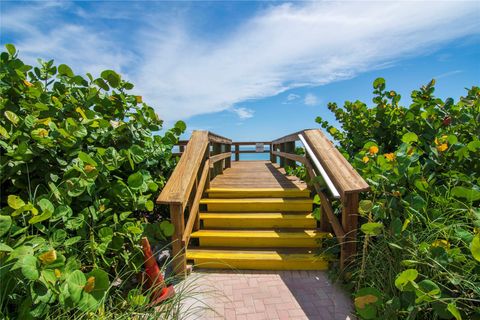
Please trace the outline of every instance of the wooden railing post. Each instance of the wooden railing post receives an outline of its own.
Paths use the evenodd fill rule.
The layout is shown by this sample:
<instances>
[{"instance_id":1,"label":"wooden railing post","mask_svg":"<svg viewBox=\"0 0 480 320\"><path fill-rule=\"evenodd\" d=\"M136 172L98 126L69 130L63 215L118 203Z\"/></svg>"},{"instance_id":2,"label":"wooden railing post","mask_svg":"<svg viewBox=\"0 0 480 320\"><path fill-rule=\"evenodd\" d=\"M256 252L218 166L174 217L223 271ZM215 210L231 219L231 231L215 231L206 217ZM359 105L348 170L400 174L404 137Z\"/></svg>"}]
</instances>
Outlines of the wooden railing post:
<instances>
[{"instance_id":1,"label":"wooden railing post","mask_svg":"<svg viewBox=\"0 0 480 320\"><path fill-rule=\"evenodd\" d=\"M230 168L231 166L231 156L225 159L225 168ZM227 144L226 147L225 153L226 152L227 152L231 154L231 144Z\"/></svg>"},{"instance_id":2,"label":"wooden railing post","mask_svg":"<svg viewBox=\"0 0 480 320\"><path fill-rule=\"evenodd\" d=\"M213 176L212 178L223 172L223 161L220 161L213 164ZM213 147L212 154L215 155L222 153L222 151L221 144L217 143L213 143Z\"/></svg>"},{"instance_id":3,"label":"wooden railing post","mask_svg":"<svg viewBox=\"0 0 480 320\"><path fill-rule=\"evenodd\" d=\"M280 145L279 143L279 151L281 152L285 152L285 143L281 143ZM280 157L280 167L285 167L285 159L284 157Z\"/></svg>"},{"instance_id":4,"label":"wooden railing post","mask_svg":"<svg viewBox=\"0 0 480 320\"><path fill-rule=\"evenodd\" d=\"M276 157L277 156L273 155L273 151L275 151L274 148L274 144L270 143L270 160L272 163L276 163Z\"/></svg>"},{"instance_id":5,"label":"wooden railing post","mask_svg":"<svg viewBox=\"0 0 480 320\"><path fill-rule=\"evenodd\" d=\"M340 267L342 271L347 266L350 259L356 252L356 236L358 225L359 193L351 193L349 194L345 194L342 200L343 207L342 210L342 224L345 235L344 241L341 245Z\"/></svg>"},{"instance_id":6,"label":"wooden railing post","mask_svg":"<svg viewBox=\"0 0 480 320\"><path fill-rule=\"evenodd\" d=\"M239 144L235 144L235 161L239 161L240 159Z\"/></svg>"},{"instance_id":7,"label":"wooden railing post","mask_svg":"<svg viewBox=\"0 0 480 320\"><path fill-rule=\"evenodd\" d=\"M284 148L284 152L288 153L295 154L295 142L293 141L291 142L286 142ZM296 162L293 160L289 159L285 159L285 165L291 167L291 168L295 168L296 166Z\"/></svg>"},{"instance_id":8,"label":"wooden railing post","mask_svg":"<svg viewBox=\"0 0 480 320\"><path fill-rule=\"evenodd\" d=\"M175 274L180 275L185 275L186 270L185 249L182 240L183 235L184 231L184 215L183 210L181 205L177 204L170 204L170 215L171 221L174 227L174 233L172 236L172 247L173 267Z\"/></svg>"}]
</instances>

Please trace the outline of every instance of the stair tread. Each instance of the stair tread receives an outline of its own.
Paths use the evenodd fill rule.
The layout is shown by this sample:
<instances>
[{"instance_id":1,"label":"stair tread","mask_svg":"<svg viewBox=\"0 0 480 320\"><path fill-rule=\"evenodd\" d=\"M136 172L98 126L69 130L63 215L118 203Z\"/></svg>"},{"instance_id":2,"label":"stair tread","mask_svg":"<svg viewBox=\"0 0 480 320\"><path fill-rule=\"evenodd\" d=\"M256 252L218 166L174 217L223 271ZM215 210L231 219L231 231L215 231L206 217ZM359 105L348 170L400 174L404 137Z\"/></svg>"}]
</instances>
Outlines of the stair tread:
<instances>
[{"instance_id":1,"label":"stair tread","mask_svg":"<svg viewBox=\"0 0 480 320\"><path fill-rule=\"evenodd\" d=\"M280 219L315 219L311 213L299 212L261 212L257 213L249 212L240 212L242 213L234 212L224 212L226 213L218 212L200 212L200 218L203 219L211 218L226 219Z\"/></svg>"},{"instance_id":2,"label":"stair tread","mask_svg":"<svg viewBox=\"0 0 480 320\"><path fill-rule=\"evenodd\" d=\"M241 192L250 191L254 192L261 191L297 191L299 192L306 191L310 192L308 188L299 189L301 188L284 188L280 187L274 188L265 188L261 187L257 188L244 188L240 187L238 188L210 188L206 190L207 193L214 192Z\"/></svg>"},{"instance_id":3,"label":"stair tread","mask_svg":"<svg viewBox=\"0 0 480 320\"><path fill-rule=\"evenodd\" d=\"M265 250L265 247L260 250L246 250L243 248L233 248L229 250L208 249L188 249L186 253L188 259L224 259L247 260L271 260L286 261L290 260L301 261L308 261L324 259L328 259L330 257L318 255L311 250L298 250L298 247L293 250Z\"/></svg>"},{"instance_id":4,"label":"stair tread","mask_svg":"<svg viewBox=\"0 0 480 320\"><path fill-rule=\"evenodd\" d=\"M261 238L328 238L332 236L330 233L318 231L319 230L311 229L307 230L303 229L294 230L290 229L278 229L274 230L202 230L196 231L191 234L191 238L208 237L231 237L236 238L240 237Z\"/></svg>"},{"instance_id":5,"label":"stair tread","mask_svg":"<svg viewBox=\"0 0 480 320\"><path fill-rule=\"evenodd\" d=\"M309 198L204 198L199 202L203 204L216 203L238 203L236 202L251 203L259 202L268 203L309 203L309 204L313 203L313 199Z\"/></svg>"}]
</instances>

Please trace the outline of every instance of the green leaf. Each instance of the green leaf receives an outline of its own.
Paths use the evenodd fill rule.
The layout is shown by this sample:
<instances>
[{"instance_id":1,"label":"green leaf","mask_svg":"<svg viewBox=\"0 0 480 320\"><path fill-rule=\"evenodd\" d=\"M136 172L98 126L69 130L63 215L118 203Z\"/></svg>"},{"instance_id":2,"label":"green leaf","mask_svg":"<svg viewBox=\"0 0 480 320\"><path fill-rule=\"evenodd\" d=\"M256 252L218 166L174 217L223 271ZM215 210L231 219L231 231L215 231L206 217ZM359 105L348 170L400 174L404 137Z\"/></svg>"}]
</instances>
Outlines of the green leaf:
<instances>
[{"instance_id":1,"label":"green leaf","mask_svg":"<svg viewBox=\"0 0 480 320\"><path fill-rule=\"evenodd\" d=\"M32 280L37 280L39 277L39 272L37 268L37 258L34 256L30 255L26 255L22 258L21 263L21 269L22 273L27 279Z\"/></svg>"},{"instance_id":2,"label":"green leaf","mask_svg":"<svg viewBox=\"0 0 480 320\"><path fill-rule=\"evenodd\" d=\"M16 53L16 49L14 45L12 44L5 44L5 47L10 55L12 56Z\"/></svg>"},{"instance_id":3,"label":"green leaf","mask_svg":"<svg viewBox=\"0 0 480 320\"><path fill-rule=\"evenodd\" d=\"M13 250L14 249L9 246L3 243L0 243L0 252L12 252Z\"/></svg>"},{"instance_id":4,"label":"green leaf","mask_svg":"<svg viewBox=\"0 0 480 320\"><path fill-rule=\"evenodd\" d=\"M12 225L12 219L10 216L0 215L0 237L8 233Z\"/></svg>"},{"instance_id":5,"label":"green leaf","mask_svg":"<svg viewBox=\"0 0 480 320\"><path fill-rule=\"evenodd\" d=\"M15 125L17 125L19 121L19 118L14 112L10 111L5 111L4 114L7 119L12 123Z\"/></svg>"},{"instance_id":6,"label":"green leaf","mask_svg":"<svg viewBox=\"0 0 480 320\"><path fill-rule=\"evenodd\" d=\"M64 64L60 64L58 67L58 70L59 74L69 77L73 77L74 75L74 74L71 68L68 66Z\"/></svg>"},{"instance_id":7,"label":"green leaf","mask_svg":"<svg viewBox=\"0 0 480 320\"><path fill-rule=\"evenodd\" d=\"M475 201L480 200L480 190L472 188L469 188L457 186L458 187L454 187L451 191L452 195L458 198L464 198L471 202Z\"/></svg>"},{"instance_id":8,"label":"green leaf","mask_svg":"<svg viewBox=\"0 0 480 320\"><path fill-rule=\"evenodd\" d=\"M97 162L89 155L88 154L81 151L78 155L79 159L83 161L85 163L87 163L91 165L96 167L97 166Z\"/></svg>"},{"instance_id":9,"label":"green leaf","mask_svg":"<svg viewBox=\"0 0 480 320\"><path fill-rule=\"evenodd\" d=\"M99 303L104 297L109 288L110 285L108 273L101 269L94 269L86 275L87 280L91 277L94 277L94 285L93 290L89 292Z\"/></svg>"},{"instance_id":10,"label":"green leaf","mask_svg":"<svg viewBox=\"0 0 480 320\"><path fill-rule=\"evenodd\" d=\"M8 204L11 208L16 210L21 208L21 207L25 206L25 202L18 196L14 195L9 195L7 199L7 202Z\"/></svg>"},{"instance_id":11,"label":"green leaf","mask_svg":"<svg viewBox=\"0 0 480 320\"><path fill-rule=\"evenodd\" d=\"M113 229L109 227L103 227L98 231L98 235L102 242L108 242L112 240L114 233Z\"/></svg>"},{"instance_id":12,"label":"green leaf","mask_svg":"<svg viewBox=\"0 0 480 320\"><path fill-rule=\"evenodd\" d=\"M407 289L407 285L412 283L418 276L418 271L414 269L407 269L398 275L395 280L395 285L400 291L404 291L404 289Z\"/></svg>"},{"instance_id":13,"label":"green leaf","mask_svg":"<svg viewBox=\"0 0 480 320\"><path fill-rule=\"evenodd\" d=\"M470 250L474 258L479 262L480 262L480 234L477 233L473 239L472 240L470 246Z\"/></svg>"},{"instance_id":14,"label":"green leaf","mask_svg":"<svg viewBox=\"0 0 480 320\"><path fill-rule=\"evenodd\" d=\"M175 124L175 128L177 128L179 130L183 133L186 129L187 127L184 121L177 121Z\"/></svg>"},{"instance_id":15,"label":"green leaf","mask_svg":"<svg viewBox=\"0 0 480 320\"><path fill-rule=\"evenodd\" d=\"M154 204L152 200L148 200L145 204L145 208L149 211L151 211L149 212L153 211L154 207Z\"/></svg>"},{"instance_id":16,"label":"green leaf","mask_svg":"<svg viewBox=\"0 0 480 320\"><path fill-rule=\"evenodd\" d=\"M101 77L106 80L111 87L116 88L119 86L120 82L120 77L115 71L111 70L106 70L101 73Z\"/></svg>"},{"instance_id":17,"label":"green leaf","mask_svg":"<svg viewBox=\"0 0 480 320\"><path fill-rule=\"evenodd\" d=\"M458 140L457 136L453 135L449 135L447 138L448 141L450 145L453 145L457 143L458 141Z\"/></svg>"},{"instance_id":18,"label":"green leaf","mask_svg":"<svg viewBox=\"0 0 480 320\"><path fill-rule=\"evenodd\" d=\"M86 279L84 274L79 270L76 270L71 273L70 273L66 279L66 282L68 287L68 291L73 302L76 303L80 302L81 296L83 291L83 287L84 287L86 283Z\"/></svg>"},{"instance_id":19,"label":"green leaf","mask_svg":"<svg viewBox=\"0 0 480 320\"><path fill-rule=\"evenodd\" d=\"M378 89L383 90L385 87L385 79L380 77L376 79L375 79L373 83L373 87L374 89Z\"/></svg>"},{"instance_id":20,"label":"green leaf","mask_svg":"<svg viewBox=\"0 0 480 320\"><path fill-rule=\"evenodd\" d=\"M27 222L30 224L34 224L47 220L52 216L52 212L48 211L46 211L41 214L33 217Z\"/></svg>"},{"instance_id":21,"label":"green leaf","mask_svg":"<svg viewBox=\"0 0 480 320\"><path fill-rule=\"evenodd\" d=\"M418 137L415 133L411 132L404 134L402 138L402 141L409 144L413 142L418 142Z\"/></svg>"},{"instance_id":22,"label":"green leaf","mask_svg":"<svg viewBox=\"0 0 480 320\"><path fill-rule=\"evenodd\" d=\"M462 320L462 319L461 315L454 302L448 304L447 309L452 315L453 316L454 316L456 320Z\"/></svg>"},{"instance_id":23,"label":"green leaf","mask_svg":"<svg viewBox=\"0 0 480 320\"><path fill-rule=\"evenodd\" d=\"M476 140L469 142L467 145L468 150L472 152L474 152L479 149L480 149L480 140Z\"/></svg>"},{"instance_id":24,"label":"green leaf","mask_svg":"<svg viewBox=\"0 0 480 320\"><path fill-rule=\"evenodd\" d=\"M64 246L70 246L80 241L81 240L81 236L76 236L68 239L64 242Z\"/></svg>"},{"instance_id":25,"label":"green leaf","mask_svg":"<svg viewBox=\"0 0 480 320\"><path fill-rule=\"evenodd\" d=\"M128 177L128 185L133 189L139 189L142 187L144 180L143 181L143 176L140 172L136 172Z\"/></svg>"},{"instance_id":26,"label":"green leaf","mask_svg":"<svg viewBox=\"0 0 480 320\"><path fill-rule=\"evenodd\" d=\"M441 294L441 291L437 284L430 280L426 279L421 281L418 284L418 289L415 291L418 298L417 298L415 302L418 303L425 302L423 301L429 302L433 301L436 299L440 298Z\"/></svg>"},{"instance_id":27,"label":"green leaf","mask_svg":"<svg viewBox=\"0 0 480 320\"><path fill-rule=\"evenodd\" d=\"M354 305L357 312L363 319L377 319L377 312L378 308L382 305L382 295L380 291L374 288L362 288L355 293Z\"/></svg>"},{"instance_id":28,"label":"green leaf","mask_svg":"<svg viewBox=\"0 0 480 320\"><path fill-rule=\"evenodd\" d=\"M320 196L317 194L315 194L313 201L314 204L320 205L321 203Z\"/></svg>"},{"instance_id":29,"label":"green leaf","mask_svg":"<svg viewBox=\"0 0 480 320\"><path fill-rule=\"evenodd\" d=\"M359 213L362 215L368 215L368 213L370 213L373 207L373 202L369 200L361 200L359 203Z\"/></svg>"},{"instance_id":30,"label":"green leaf","mask_svg":"<svg viewBox=\"0 0 480 320\"><path fill-rule=\"evenodd\" d=\"M366 223L361 226L361 231L368 235L375 236L376 236L382 233L383 229L383 223L377 222L368 222L370 223Z\"/></svg>"},{"instance_id":31,"label":"green leaf","mask_svg":"<svg viewBox=\"0 0 480 320\"><path fill-rule=\"evenodd\" d=\"M427 181L423 179L416 179L414 183L415 187L421 191L426 192L427 192L429 186Z\"/></svg>"},{"instance_id":32,"label":"green leaf","mask_svg":"<svg viewBox=\"0 0 480 320\"><path fill-rule=\"evenodd\" d=\"M53 214L53 213L55 209L52 203L47 199L43 198L37 202L37 205L41 208L42 212L47 213Z\"/></svg>"},{"instance_id":33,"label":"green leaf","mask_svg":"<svg viewBox=\"0 0 480 320\"><path fill-rule=\"evenodd\" d=\"M161 229L163 234L167 237L168 237L172 236L174 232L174 228L173 224L168 221L162 221L160 224L160 229Z\"/></svg>"},{"instance_id":34,"label":"green leaf","mask_svg":"<svg viewBox=\"0 0 480 320\"><path fill-rule=\"evenodd\" d=\"M5 139L9 139L10 137L10 136L7 130L2 126L0 126L0 136L1 136Z\"/></svg>"}]
</instances>

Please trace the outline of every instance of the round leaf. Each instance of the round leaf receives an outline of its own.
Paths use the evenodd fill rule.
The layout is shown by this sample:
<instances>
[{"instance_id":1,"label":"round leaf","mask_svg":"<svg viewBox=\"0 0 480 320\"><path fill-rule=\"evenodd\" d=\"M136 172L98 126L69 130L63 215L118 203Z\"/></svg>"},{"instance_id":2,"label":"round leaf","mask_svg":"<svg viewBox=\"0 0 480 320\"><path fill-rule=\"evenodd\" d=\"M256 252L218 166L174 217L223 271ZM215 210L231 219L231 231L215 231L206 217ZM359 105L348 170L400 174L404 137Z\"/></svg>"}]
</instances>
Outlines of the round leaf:
<instances>
[{"instance_id":1,"label":"round leaf","mask_svg":"<svg viewBox=\"0 0 480 320\"><path fill-rule=\"evenodd\" d=\"M0 237L1 237L6 234L7 234L11 227L12 223L12 219L10 216L0 215Z\"/></svg>"},{"instance_id":2,"label":"round leaf","mask_svg":"<svg viewBox=\"0 0 480 320\"><path fill-rule=\"evenodd\" d=\"M74 74L71 68L68 66L64 64L60 64L58 67L58 70L59 74L70 77L73 77L74 75Z\"/></svg>"},{"instance_id":3,"label":"round leaf","mask_svg":"<svg viewBox=\"0 0 480 320\"><path fill-rule=\"evenodd\" d=\"M19 196L13 195L9 195L7 201L9 206L14 209L16 210L19 209L25 205L25 203Z\"/></svg>"},{"instance_id":4,"label":"round leaf","mask_svg":"<svg viewBox=\"0 0 480 320\"><path fill-rule=\"evenodd\" d=\"M143 176L140 172L136 172L128 177L128 185L133 189L140 189L143 184Z\"/></svg>"},{"instance_id":5,"label":"round leaf","mask_svg":"<svg viewBox=\"0 0 480 320\"><path fill-rule=\"evenodd\" d=\"M470 250L473 256L476 260L480 262L480 234L476 234L476 235L472 240L471 244L470 245Z\"/></svg>"},{"instance_id":6,"label":"round leaf","mask_svg":"<svg viewBox=\"0 0 480 320\"><path fill-rule=\"evenodd\" d=\"M32 280L37 280L39 277L39 272L37 268L37 259L35 256L29 255L25 255L21 260L21 269L22 273L27 279Z\"/></svg>"},{"instance_id":7,"label":"round leaf","mask_svg":"<svg viewBox=\"0 0 480 320\"><path fill-rule=\"evenodd\" d=\"M368 235L375 236L381 234L383 229L383 224L379 222L370 222L362 225L361 228L362 232L363 232Z\"/></svg>"},{"instance_id":8,"label":"round leaf","mask_svg":"<svg viewBox=\"0 0 480 320\"><path fill-rule=\"evenodd\" d=\"M413 142L418 142L418 136L414 133L410 132L405 134L404 134L402 138L402 141L409 144Z\"/></svg>"},{"instance_id":9,"label":"round leaf","mask_svg":"<svg viewBox=\"0 0 480 320\"><path fill-rule=\"evenodd\" d=\"M403 291L407 285L415 280L418 276L418 271L414 269L407 269L398 275L395 281L395 285L399 290Z\"/></svg>"}]
</instances>

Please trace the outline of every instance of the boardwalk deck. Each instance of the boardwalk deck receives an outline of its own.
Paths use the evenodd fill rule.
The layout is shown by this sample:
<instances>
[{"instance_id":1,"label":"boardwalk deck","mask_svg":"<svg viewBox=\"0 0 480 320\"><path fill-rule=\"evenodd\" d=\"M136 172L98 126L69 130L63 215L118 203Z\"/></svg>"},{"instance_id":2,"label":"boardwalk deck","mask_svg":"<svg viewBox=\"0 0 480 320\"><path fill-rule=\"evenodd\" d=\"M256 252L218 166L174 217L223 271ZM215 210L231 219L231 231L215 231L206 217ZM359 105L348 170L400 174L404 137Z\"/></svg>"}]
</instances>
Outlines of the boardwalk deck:
<instances>
[{"instance_id":1,"label":"boardwalk deck","mask_svg":"<svg viewBox=\"0 0 480 320\"><path fill-rule=\"evenodd\" d=\"M226 188L252 188L293 189L298 189L303 190L307 189L307 184L294 176L287 176L284 169L280 168L278 164L271 163L270 161L240 161L231 163L231 168L225 169L222 174L215 177L210 183L210 188L217 188L221 189Z\"/></svg>"}]
</instances>

